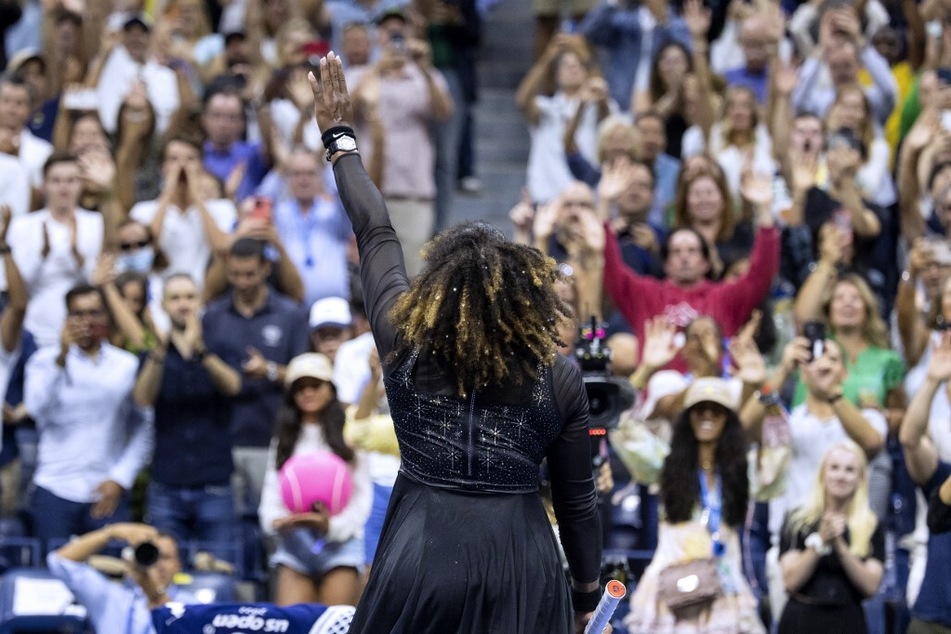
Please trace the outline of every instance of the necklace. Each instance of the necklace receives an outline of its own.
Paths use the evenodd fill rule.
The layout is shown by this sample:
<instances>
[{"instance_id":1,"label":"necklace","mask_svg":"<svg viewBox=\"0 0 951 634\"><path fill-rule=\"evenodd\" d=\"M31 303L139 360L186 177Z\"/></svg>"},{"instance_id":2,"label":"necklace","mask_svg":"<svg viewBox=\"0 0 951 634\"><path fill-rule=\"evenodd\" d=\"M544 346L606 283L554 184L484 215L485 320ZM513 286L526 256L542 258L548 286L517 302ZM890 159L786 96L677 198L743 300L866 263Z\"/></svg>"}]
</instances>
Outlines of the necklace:
<instances>
[{"instance_id":1,"label":"necklace","mask_svg":"<svg viewBox=\"0 0 951 634\"><path fill-rule=\"evenodd\" d=\"M703 470L707 472L711 471L713 466L712 461L708 459L705 459L701 461L701 466Z\"/></svg>"}]
</instances>

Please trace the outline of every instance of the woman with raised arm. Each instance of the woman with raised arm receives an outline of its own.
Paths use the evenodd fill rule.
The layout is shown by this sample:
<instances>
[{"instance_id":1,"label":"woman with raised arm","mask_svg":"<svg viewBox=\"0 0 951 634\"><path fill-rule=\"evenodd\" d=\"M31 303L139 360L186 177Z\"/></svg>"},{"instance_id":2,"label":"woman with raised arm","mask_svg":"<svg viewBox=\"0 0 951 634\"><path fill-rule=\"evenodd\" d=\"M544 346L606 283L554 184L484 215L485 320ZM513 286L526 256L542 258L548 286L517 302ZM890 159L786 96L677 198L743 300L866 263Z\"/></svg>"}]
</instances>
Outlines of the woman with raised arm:
<instances>
[{"instance_id":1,"label":"woman with raised arm","mask_svg":"<svg viewBox=\"0 0 951 634\"><path fill-rule=\"evenodd\" d=\"M554 287L560 276L554 262L534 249L507 241L499 231L484 223L465 223L440 234L423 249L424 270L409 284L398 241L381 196L364 169L353 137L350 101L339 58L332 53L320 62L320 80L311 75L317 122L335 172L338 189L357 236L367 312L383 364L383 375L403 462L396 481L369 581L350 630L354 633L400 632L510 632L548 634L580 633L599 598L601 539L587 427L588 403L578 369L556 353L558 316L567 312ZM538 492L539 465L546 457L560 533L572 578L570 590L560 564L555 541Z\"/></svg>"}]
</instances>

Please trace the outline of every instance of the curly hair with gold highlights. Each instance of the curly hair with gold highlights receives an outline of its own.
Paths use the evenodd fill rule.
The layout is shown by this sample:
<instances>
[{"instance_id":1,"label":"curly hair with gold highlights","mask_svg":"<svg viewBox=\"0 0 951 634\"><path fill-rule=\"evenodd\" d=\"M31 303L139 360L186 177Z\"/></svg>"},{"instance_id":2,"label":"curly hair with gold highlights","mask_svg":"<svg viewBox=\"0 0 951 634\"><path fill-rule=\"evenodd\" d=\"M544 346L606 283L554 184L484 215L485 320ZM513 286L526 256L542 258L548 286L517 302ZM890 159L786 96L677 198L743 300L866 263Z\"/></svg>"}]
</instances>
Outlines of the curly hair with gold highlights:
<instances>
[{"instance_id":1,"label":"curly hair with gold highlights","mask_svg":"<svg viewBox=\"0 0 951 634\"><path fill-rule=\"evenodd\" d=\"M560 299L554 283L564 277L553 260L536 249L509 241L498 229L481 222L468 222L439 233L423 250L424 269L393 307L390 316L401 334L395 355L412 348L432 355L438 366L455 379L459 394L463 396L489 385L502 385L510 381L519 384L538 378L539 368L553 364L559 342L557 321L570 310Z\"/></svg>"}]
</instances>

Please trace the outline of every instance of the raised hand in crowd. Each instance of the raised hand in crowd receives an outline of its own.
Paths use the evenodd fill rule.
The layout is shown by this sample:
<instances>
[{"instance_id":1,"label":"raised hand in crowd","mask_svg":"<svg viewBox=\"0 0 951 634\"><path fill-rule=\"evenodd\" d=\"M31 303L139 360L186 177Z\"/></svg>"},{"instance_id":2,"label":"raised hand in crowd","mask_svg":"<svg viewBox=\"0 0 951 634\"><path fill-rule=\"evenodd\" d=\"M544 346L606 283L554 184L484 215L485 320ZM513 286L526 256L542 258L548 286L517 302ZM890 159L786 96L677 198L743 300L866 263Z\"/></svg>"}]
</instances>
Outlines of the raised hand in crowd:
<instances>
[{"instance_id":1,"label":"raised hand in crowd","mask_svg":"<svg viewBox=\"0 0 951 634\"><path fill-rule=\"evenodd\" d=\"M951 335L945 333L942 337L941 343L933 350L927 373L928 379L939 383L947 382L951 377Z\"/></svg>"},{"instance_id":2,"label":"raised hand in crowd","mask_svg":"<svg viewBox=\"0 0 951 634\"><path fill-rule=\"evenodd\" d=\"M761 227L770 227L774 225L774 219L772 207L774 195L772 179L767 175L755 172L751 169L745 169L741 176L741 185L740 192L743 200L754 208L757 225Z\"/></svg>"},{"instance_id":3,"label":"raised hand in crowd","mask_svg":"<svg viewBox=\"0 0 951 634\"><path fill-rule=\"evenodd\" d=\"M645 322L643 347L638 372L644 367L650 374L665 367L675 358L683 346L682 337L678 337L678 328L663 316L655 316ZM635 387L640 388L645 386L635 383ZM635 379L632 375L632 384Z\"/></svg>"},{"instance_id":4,"label":"raised hand in crowd","mask_svg":"<svg viewBox=\"0 0 951 634\"><path fill-rule=\"evenodd\" d=\"M555 233L559 226L559 221L562 215L560 202L558 200L547 203L538 205L534 212L532 223L533 245L547 255L549 248L549 240Z\"/></svg>"},{"instance_id":5,"label":"raised hand in crowd","mask_svg":"<svg viewBox=\"0 0 951 634\"><path fill-rule=\"evenodd\" d=\"M752 386L753 391L764 383L767 377L767 369L765 361L755 342L754 337L759 328L762 317L762 311L755 310L750 319L730 341L729 349L732 362L736 369L735 376L741 379L745 386Z\"/></svg>"},{"instance_id":6,"label":"raised hand in crowd","mask_svg":"<svg viewBox=\"0 0 951 634\"><path fill-rule=\"evenodd\" d=\"M508 216L513 225L513 240L518 243L527 245L532 243L532 230L535 214L535 208L531 200L527 187L523 187L521 191L519 200L509 211Z\"/></svg>"},{"instance_id":7,"label":"raised hand in crowd","mask_svg":"<svg viewBox=\"0 0 951 634\"><path fill-rule=\"evenodd\" d=\"M694 41L705 41L710 28L712 13L710 9L705 6L701 0L685 0L683 7L683 17Z\"/></svg>"}]
</instances>

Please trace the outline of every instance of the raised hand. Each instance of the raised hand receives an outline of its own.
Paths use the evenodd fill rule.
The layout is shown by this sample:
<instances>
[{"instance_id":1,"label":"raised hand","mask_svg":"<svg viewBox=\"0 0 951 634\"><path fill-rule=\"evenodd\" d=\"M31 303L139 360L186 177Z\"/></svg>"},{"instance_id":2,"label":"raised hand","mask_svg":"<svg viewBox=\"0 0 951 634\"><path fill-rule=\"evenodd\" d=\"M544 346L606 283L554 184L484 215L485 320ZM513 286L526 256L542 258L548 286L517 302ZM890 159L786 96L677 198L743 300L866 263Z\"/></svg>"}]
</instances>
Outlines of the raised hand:
<instances>
[{"instance_id":1,"label":"raised hand","mask_svg":"<svg viewBox=\"0 0 951 634\"><path fill-rule=\"evenodd\" d=\"M581 252L594 253L603 253L605 245L605 235L604 230L594 210L592 209L587 209L578 213L576 229L577 229L576 236L577 244L580 248Z\"/></svg>"},{"instance_id":2,"label":"raised hand","mask_svg":"<svg viewBox=\"0 0 951 634\"><path fill-rule=\"evenodd\" d=\"M748 170L743 172L741 179L741 187L740 192L743 198L749 203L761 208L768 207L772 204L774 195L772 182L770 176Z\"/></svg>"},{"instance_id":3,"label":"raised hand","mask_svg":"<svg viewBox=\"0 0 951 634\"><path fill-rule=\"evenodd\" d=\"M82 173L82 178L86 181L88 189L97 192L109 192L114 188L117 170L115 162L107 152L96 150L86 152L78 159Z\"/></svg>"},{"instance_id":4,"label":"raised hand","mask_svg":"<svg viewBox=\"0 0 951 634\"><path fill-rule=\"evenodd\" d=\"M516 230L527 234L531 231L535 210L528 192L527 188L522 188L520 198L518 203L509 210L509 218L512 222Z\"/></svg>"},{"instance_id":5,"label":"raised hand","mask_svg":"<svg viewBox=\"0 0 951 634\"><path fill-rule=\"evenodd\" d=\"M940 382L944 382L951 378L951 333L946 332L942 336L940 343L933 351L929 366L927 375L929 379Z\"/></svg>"},{"instance_id":6,"label":"raised hand","mask_svg":"<svg viewBox=\"0 0 951 634\"><path fill-rule=\"evenodd\" d=\"M633 168L630 162L626 158L620 157L604 167L601 178L598 184L597 193L600 200L610 202L616 201L624 192L628 188L633 177Z\"/></svg>"},{"instance_id":7,"label":"raised hand","mask_svg":"<svg viewBox=\"0 0 951 634\"><path fill-rule=\"evenodd\" d=\"M781 366L787 374L791 372L798 367L808 363L811 355L810 348L810 342L806 337L798 336L787 343L783 351Z\"/></svg>"},{"instance_id":8,"label":"raised hand","mask_svg":"<svg viewBox=\"0 0 951 634\"><path fill-rule=\"evenodd\" d=\"M766 381L767 375L766 363L752 338L734 337L731 341L729 348L732 361L737 369L736 375L744 383L756 386L762 385Z\"/></svg>"},{"instance_id":9,"label":"raised hand","mask_svg":"<svg viewBox=\"0 0 951 634\"><path fill-rule=\"evenodd\" d=\"M547 240L555 231L561 211L561 205L557 202L552 202L539 206L535 211L532 227L535 240Z\"/></svg>"},{"instance_id":10,"label":"raised hand","mask_svg":"<svg viewBox=\"0 0 951 634\"><path fill-rule=\"evenodd\" d=\"M336 126L352 126L353 119L351 102L344 76L341 60L331 51L328 55L320 60L319 73L319 81L312 71L308 76L315 102L315 117L320 130L325 131Z\"/></svg>"},{"instance_id":11,"label":"raised hand","mask_svg":"<svg viewBox=\"0 0 951 634\"><path fill-rule=\"evenodd\" d=\"M798 70L795 66L782 64L775 70L773 79L775 87L779 94L785 96L790 95L796 87L799 76Z\"/></svg>"},{"instance_id":12,"label":"raised hand","mask_svg":"<svg viewBox=\"0 0 951 634\"><path fill-rule=\"evenodd\" d=\"M694 39L705 39L709 30L711 22L711 10L703 6L702 0L687 0L683 6L683 17L691 34Z\"/></svg>"},{"instance_id":13,"label":"raised hand","mask_svg":"<svg viewBox=\"0 0 951 634\"><path fill-rule=\"evenodd\" d=\"M819 236L819 261L834 265L838 264L842 259L843 255L842 250L844 239L843 230L831 223L828 223L820 229Z\"/></svg>"},{"instance_id":14,"label":"raised hand","mask_svg":"<svg viewBox=\"0 0 951 634\"><path fill-rule=\"evenodd\" d=\"M812 188L816 182L816 174L818 165L817 152L809 153L802 151L796 151L794 154L794 160L792 168L792 183L794 192L805 192Z\"/></svg>"},{"instance_id":15,"label":"raised hand","mask_svg":"<svg viewBox=\"0 0 951 634\"><path fill-rule=\"evenodd\" d=\"M926 147L939 131L940 121L940 112L935 109L926 109L918 118L904 139L904 145L912 149L919 151Z\"/></svg>"},{"instance_id":16,"label":"raised hand","mask_svg":"<svg viewBox=\"0 0 951 634\"><path fill-rule=\"evenodd\" d=\"M662 368L672 361L682 347L682 343L678 343L677 327L669 322L663 316L656 316L645 322L644 341L641 359L642 363L653 369Z\"/></svg>"},{"instance_id":17,"label":"raised hand","mask_svg":"<svg viewBox=\"0 0 951 634\"><path fill-rule=\"evenodd\" d=\"M97 264L92 277L92 284L101 287L110 284L115 280L116 276L115 270L116 258L115 254L111 252L103 252L98 259Z\"/></svg>"}]
</instances>

